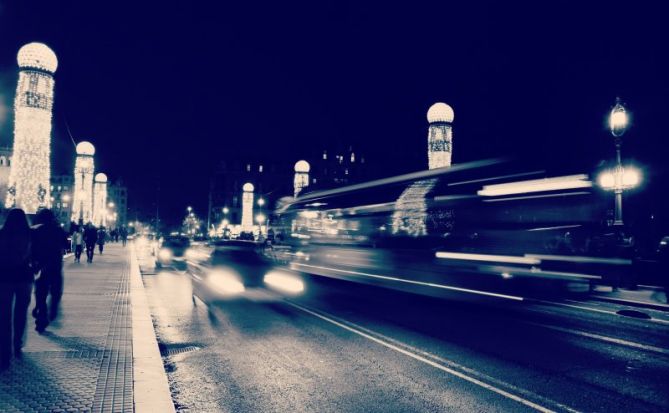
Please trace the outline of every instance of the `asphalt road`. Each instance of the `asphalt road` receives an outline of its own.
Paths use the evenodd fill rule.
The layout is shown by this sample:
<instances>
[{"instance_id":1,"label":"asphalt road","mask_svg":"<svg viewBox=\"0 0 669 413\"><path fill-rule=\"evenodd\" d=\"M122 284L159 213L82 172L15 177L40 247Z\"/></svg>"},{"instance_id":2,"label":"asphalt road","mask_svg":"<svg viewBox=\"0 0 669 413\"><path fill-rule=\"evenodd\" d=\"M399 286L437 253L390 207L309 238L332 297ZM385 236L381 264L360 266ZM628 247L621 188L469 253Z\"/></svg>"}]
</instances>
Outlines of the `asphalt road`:
<instances>
[{"instance_id":1,"label":"asphalt road","mask_svg":"<svg viewBox=\"0 0 669 413\"><path fill-rule=\"evenodd\" d=\"M308 277L304 295L288 298L263 289L249 290L240 298L211 306L193 297L190 278L184 273L165 271L155 273L148 258L141 265L156 330L166 355L166 366L177 410L199 412L324 412L523 411L652 412L669 411L669 317L660 311L644 310L651 320L616 315L621 306L603 302L485 303L458 303L317 277Z\"/></svg>"}]
</instances>

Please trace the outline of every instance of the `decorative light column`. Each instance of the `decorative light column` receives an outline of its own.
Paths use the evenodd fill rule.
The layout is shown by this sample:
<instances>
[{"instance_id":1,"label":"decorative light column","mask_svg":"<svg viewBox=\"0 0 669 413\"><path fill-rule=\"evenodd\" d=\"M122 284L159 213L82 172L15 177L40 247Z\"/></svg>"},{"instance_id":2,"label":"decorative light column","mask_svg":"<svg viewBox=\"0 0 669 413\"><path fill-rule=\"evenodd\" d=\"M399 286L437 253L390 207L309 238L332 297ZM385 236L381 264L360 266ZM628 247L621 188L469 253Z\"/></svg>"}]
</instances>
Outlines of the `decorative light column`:
<instances>
[{"instance_id":1,"label":"decorative light column","mask_svg":"<svg viewBox=\"0 0 669 413\"><path fill-rule=\"evenodd\" d=\"M107 226L107 185L108 179L105 173L99 173L95 175L93 205L93 223L97 226Z\"/></svg>"},{"instance_id":2,"label":"decorative light column","mask_svg":"<svg viewBox=\"0 0 669 413\"><path fill-rule=\"evenodd\" d=\"M253 231L253 218L254 190L254 186L250 183L243 184L242 207L241 230L245 232L249 232Z\"/></svg>"},{"instance_id":3,"label":"decorative light column","mask_svg":"<svg viewBox=\"0 0 669 413\"><path fill-rule=\"evenodd\" d=\"M76 157L74 173L74 198L72 208L72 221L77 222L81 221L85 224L93 221L93 186L94 160L95 148L90 142L82 141L76 147L77 157Z\"/></svg>"},{"instance_id":4,"label":"decorative light column","mask_svg":"<svg viewBox=\"0 0 669 413\"><path fill-rule=\"evenodd\" d=\"M310 164L304 160L300 160L295 164L294 169L295 173L294 178L294 197L297 197L302 190L309 185L309 180Z\"/></svg>"},{"instance_id":5,"label":"decorative light column","mask_svg":"<svg viewBox=\"0 0 669 413\"><path fill-rule=\"evenodd\" d=\"M428 163L429 169L432 169L451 166L452 148L452 124L454 117L453 109L449 105L439 102L432 105L427 112L427 118L429 123L428 142Z\"/></svg>"},{"instance_id":6,"label":"decorative light column","mask_svg":"<svg viewBox=\"0 0 669 413\"><path fill-rule=\"evenodd\" d=\"M15 119L14 126L13 162L11 167L5 204L8 208L18 207L30 214L34 213L41 207L50 207L50 154L54 81L53 75L57 69L58 63L55 53L43 43L29 43L20 48L17 57L18 65L20 69L14 104Z\"/></svg>"}]
</instances>

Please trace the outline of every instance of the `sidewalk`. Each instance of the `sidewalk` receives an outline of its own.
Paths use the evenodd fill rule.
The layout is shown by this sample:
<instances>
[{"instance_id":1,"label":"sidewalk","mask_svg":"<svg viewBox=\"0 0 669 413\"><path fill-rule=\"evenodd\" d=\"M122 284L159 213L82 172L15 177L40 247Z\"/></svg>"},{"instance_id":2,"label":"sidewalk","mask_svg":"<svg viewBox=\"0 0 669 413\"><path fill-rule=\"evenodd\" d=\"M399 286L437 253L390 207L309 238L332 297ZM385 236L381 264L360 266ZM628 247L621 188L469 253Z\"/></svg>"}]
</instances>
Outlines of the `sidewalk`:
<instances>
[{"instance_id":1,"label":"sidewalk","mask_svg":"<svg viewBox=\"0 0 669 413\"><path fill-rule=\"evenodd\" d=\"M34 330L34 319L29 315L27 336L23 360L14 360L10 369L0 375L0 412L107 412L164 411L172 407L165 374L161 364L155 362L159 357L155 336L148 312L135 257L130 246L124 248L118 244L107 244L104 255L96 255L93 264L73 263L73 257L67 258L64 266L65 284L60 317L48 327L45 334L39 336ZM136 392L144 398L140 409L136 409ZM133 325L142 325L141 330L133 331ZM152 378L147 384L146 376ZM30 309L34 307L34 297Z\"/></svg>"}]
</instances>

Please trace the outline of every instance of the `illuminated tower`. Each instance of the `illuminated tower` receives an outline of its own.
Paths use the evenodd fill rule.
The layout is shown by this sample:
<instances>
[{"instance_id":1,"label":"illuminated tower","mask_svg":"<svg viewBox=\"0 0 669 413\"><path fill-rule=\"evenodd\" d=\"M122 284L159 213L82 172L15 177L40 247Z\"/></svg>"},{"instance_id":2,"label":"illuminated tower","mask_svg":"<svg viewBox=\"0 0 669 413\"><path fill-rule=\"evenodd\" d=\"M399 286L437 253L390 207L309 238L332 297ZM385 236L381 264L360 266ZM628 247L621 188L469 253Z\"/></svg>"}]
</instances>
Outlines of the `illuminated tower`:
<instances>
[{"instance_id":1,"label":"illuminated tower","mask_svg":"<svg viewBox=\"0 0 669 413\"><path fill-rule=\"evenodd\" d=\"M439 102L432 105L427 112L427 118L429 123L428 144L428 161L429 169L448 167L451 165L452 148L452 124L454 117L453 109L449 105Z\"/></svg>"},{"instance_id":2,"label":"illuminated tower","mask_svg":"<svg viewBox=\"0 0 669 413\"><path fill-rule=\"evenodd\" d=\"M76 157L74 173L74 196L72 208L72 221L76 222L83 221L84 224L93 221L93 186L94 160L95 148L90 142L82 141L76 147L77 157Z\"/></svg>"},{"instance_id":3,"label":"illuminated tower","mask_svg":"<svg viewBox=\"0 0 669 413\"><path fill-rule=\"evenodd\" d=\"M107 176L103 173L99 173L95 175L93 195L93 223L97 226L106 226L107 214L106 203L107 205Z\"/></svg>"},{"instance_id":4,"label":"illuminated tower","mask_svg":"<svg viewBox=\"0 0 669 413\"><path fill-rule=\"evenodd\" d=\"M304 160L300 160L295 164L294 169L295 173L294 178L294 197L297 197L302 190L309 185L309 178L310 166L308 162Z\"/></svg>"},{"instance_id":5,"label":"illuminated tower","mask_svg":"<svg viewBox=\"0 0 669 413\"><path fill-rule=\"evenodd\" d=\"M14 104L15 119L14 124L13 162L11 167L6 200L6 207L20 207L27 213L35 213L39 207L50 207L50 153L54 81L53 75L57 69L58 63L55 53L43 43L29 43L20 48L17 57L18 65L20 69Z\"/></svg>"},{"instance_id":6,"label":"illuminated tower","mask_svg":"<svg viewBox=\"0 0 669 413\"><path fill-rule=\"evenodd\" d=\"M241 230L245 232L253 231L253 220L254 186L250 183L243 184L242 207Z\"/></svg>"}]
</instances>

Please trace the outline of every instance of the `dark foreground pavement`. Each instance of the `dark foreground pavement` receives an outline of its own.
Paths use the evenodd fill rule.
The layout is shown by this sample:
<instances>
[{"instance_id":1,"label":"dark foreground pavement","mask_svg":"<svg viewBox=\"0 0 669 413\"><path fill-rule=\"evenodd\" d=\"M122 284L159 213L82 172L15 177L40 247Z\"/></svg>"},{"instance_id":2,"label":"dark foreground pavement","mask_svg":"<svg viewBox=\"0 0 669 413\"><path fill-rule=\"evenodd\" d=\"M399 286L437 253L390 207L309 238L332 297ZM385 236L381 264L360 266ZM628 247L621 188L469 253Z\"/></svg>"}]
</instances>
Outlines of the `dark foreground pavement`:
<instances>
[{"instance_id":1,"label":"dark foreground pavement","mask_svg":"<svg viewBox=\"0 0 669 413\"><path fill-rule=\"evenodd\" d=\"M539 411L544 412L609 411L646 412L669 411L669 314L651 309L643 311L648 320L616 314L622 307L612 303L595 301L536 302L529 304L474 305L434 299L320 278L308 278L306 294L289 299L263 290L248 290L241 298L210 306L192 296L190 279L185 273L166 271L155 273L148 257L143 277L166 364L173 396L178 411L235 412L344 412Z\"/></svg>"},{"instance_id":2,"label":"dark foreground pavement","mask_svg":"<svg viewBox=\"0 0 669 413\"><path fill-rule=\"evenodd\" d=\"M60 317L40 336L34 330L33 318L29 319L29 329L23 359L14 361L10 369L0 374L0 412L107 412L166 411L164 400L160 395L161 377L164 383L164 373L151 377L150 383L143 379L154 372L147 365L151 338L155 341L153 327L144 325L143 331L133 331L133 325L141 325L143 318L148 318L147 306L136 305L144 293L143 288L137 288L137 266L131 259L130 249L114 244L106 246L104 256L96 255L93 264L74 263L70 256L64 266L65 284ZM136 407L137 390L141 390L140 405ZM152 397L147 401L146 393ZM161 410L152 410L158 406Z\"/></svg>"}]
</instances>

